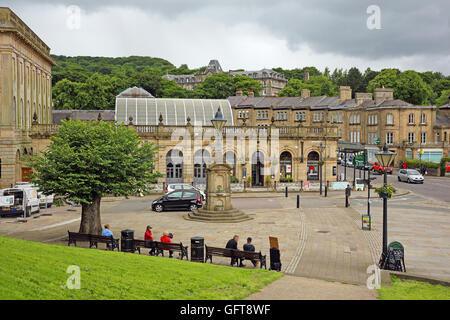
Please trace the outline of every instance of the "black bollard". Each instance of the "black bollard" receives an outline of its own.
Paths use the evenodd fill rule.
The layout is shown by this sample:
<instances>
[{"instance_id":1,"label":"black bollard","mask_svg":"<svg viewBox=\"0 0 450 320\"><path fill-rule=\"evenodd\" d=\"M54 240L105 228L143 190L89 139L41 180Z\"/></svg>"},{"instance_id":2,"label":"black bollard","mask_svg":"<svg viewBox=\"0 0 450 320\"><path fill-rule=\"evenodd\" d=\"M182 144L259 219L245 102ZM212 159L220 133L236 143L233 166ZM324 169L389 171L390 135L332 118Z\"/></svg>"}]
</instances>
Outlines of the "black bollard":
<instances>
[{"instance_id":1,"label":"black bollard","mask_svg":"<svg viewBox=\"0 0 450 320\"><path fill-rule=\"evenodd\" d=\"M286 185L285 190L285 197L288 197L288 188Z\"/></svg>"},{"instance_id":2,"label":"black bollard","mask_svg":"<svg viewBox=\"0 0 450 320\"><path fill-rule=\"evenodd\" d=\"M297 195L297 208L300 208L300 195Z\"/></svg>"},{"instance_id":3,"label":"black bollard","mask_svg":"<svg viewBox=\"0 0 450 320\"><path fill-rule=\"evenodd\" d=\"M328 187L329 186L325 186L325 197L327 197Z\"/></svg>"}]
</instances>

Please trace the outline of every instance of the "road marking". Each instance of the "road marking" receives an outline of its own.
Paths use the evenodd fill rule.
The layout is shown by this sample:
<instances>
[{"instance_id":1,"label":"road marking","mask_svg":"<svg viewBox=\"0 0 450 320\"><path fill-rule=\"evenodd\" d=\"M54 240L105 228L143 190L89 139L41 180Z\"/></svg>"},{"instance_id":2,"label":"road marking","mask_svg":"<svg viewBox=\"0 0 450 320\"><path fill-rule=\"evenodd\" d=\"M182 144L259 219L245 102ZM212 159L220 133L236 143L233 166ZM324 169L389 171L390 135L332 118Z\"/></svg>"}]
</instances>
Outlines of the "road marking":
<instances>
[{"instance_id":1,"label":"road marking","mask_svg":"<svg viewBox=\"0 0 450 320\"><path fill-rule=\"evenodd\" d=\"M81 221L81 218L76 218L78 219L74 219L58 223L55 224L42 227L33 229L29 231L40 231L45 230L56 227L68 224L79 221Z\"/></svg>"}]
</instances>

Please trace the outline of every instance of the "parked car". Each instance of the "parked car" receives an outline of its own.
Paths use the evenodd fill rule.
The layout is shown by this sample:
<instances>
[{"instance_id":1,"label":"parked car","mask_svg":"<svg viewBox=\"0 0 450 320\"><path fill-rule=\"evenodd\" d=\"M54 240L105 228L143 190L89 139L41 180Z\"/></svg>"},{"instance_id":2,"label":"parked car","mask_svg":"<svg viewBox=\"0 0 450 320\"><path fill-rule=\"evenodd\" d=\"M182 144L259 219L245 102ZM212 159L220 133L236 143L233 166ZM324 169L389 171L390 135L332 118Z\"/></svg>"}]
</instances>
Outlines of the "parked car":
<instances>
[{"instance_id":1,"label":"parked car","mask_svg":"<svg viewBox=\"0 0 450 320\"><path fill-rule=\"evenodd\" d=\"M191 189L189 190L176 190L172 192L162 196L154 201L153 200L152 206L152 210L157 212L161 212L165 210L187 210L194 211L202 207L202 201L201 194L195 190Z\"/></svg>"},{"instance_id":2,"label":"parked car","mask_svg":"<svg viewBox=\"0 0 450 320\"><path fill-rule=\"evenodd\" d=\"M411 169L400 169L398 175L398 181L405 181L409 183L424 183L424 178L417 170Z\"/></svg>"},{"instance_id":3,"label":"parked car","mask_svg":"<svg viewBox=\"0 0 450 320\"><path fill-rule=\"evenodd\" d=\"M202 197L202 201L205 201L206 199L206 194L201 190L189 184L184 184L178 183L180 184L169 184L166 188L165 193L169 193L174 191L177 190L195 190L200 193Z\"/></svg>"},{"instance_id":4,"label":"parked car","mask_svg":"<svg viewBox=\"0 0 450 320\"><path fill-rule=\"evenodd\" d=\"M392 175L393 171L392 167L384 167L378 162L374 162L372 166L372 170L374 173L378 173L383 174L385 172Z\"/></svg>"}]
</instances>

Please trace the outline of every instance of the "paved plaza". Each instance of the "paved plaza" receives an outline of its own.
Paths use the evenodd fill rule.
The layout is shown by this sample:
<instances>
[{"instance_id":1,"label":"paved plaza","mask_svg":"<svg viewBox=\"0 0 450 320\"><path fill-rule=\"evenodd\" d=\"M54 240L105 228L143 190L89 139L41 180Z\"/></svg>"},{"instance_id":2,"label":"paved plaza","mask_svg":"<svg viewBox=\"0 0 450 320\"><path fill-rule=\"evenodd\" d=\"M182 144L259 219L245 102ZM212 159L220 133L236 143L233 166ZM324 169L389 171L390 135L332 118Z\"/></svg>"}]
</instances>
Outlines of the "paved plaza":
<instances>
[{"instance_id":1,"label":"paved plaza","mask_svg":"<svg viewBox=\"0 0 450 320\"><path fill-rule=\"evenodd\" d=\"M190 246L190 237L203 236L207 245L221 247L235 234L240 235L239 248L244 244L247 237L252 237L257 250L269 255L269 236L278 237L281 253L282 271L288 276L273 286L292 286L294 282L311 289L320 279L319 289L327 287L334 293L328 296L320 293L306 297L305 290L290 298L297 299L308 297L322 299L332 298L337 299L344 298L347 289L362 290L361 299L375 298L374 293L366 288L367 268L378 261L381 252L382 232L382 201L378 198L372 198L371 212L373 217L373 231L361 231L361 214L366 214L367 202L363 193L352 193L351 208L345 208L342 192L331 192L327 198L313 192L301 194L301 208L296 208L296 193L290 193L287 199L283 193L234 193L232 200L233 206L244 211L255 219L239 223L216 223L187 221L183 217L187 212L170 212L156 213L150 210L151 201L158 195L152 195L141 198L130 198L104 199L101 206L102 224L110 224L116 236L120 237L120 231L126 229L135 230L135 237L142 240L146 225L151 225L156 240L166 231L174 233L174 241ZM399 241L405 246L405 262L408 273L449 281L450 249L450 207L447 202L427 199L413 193L402 191L399 196L390 200L388 205L389 219L389 241ZM67 230L78 231L81 207L69 212L70 207L60 207L41 211L52 214L32 219L25 223L18 223L12 218L0 219L0 235L55 244L66 245ZM229 265L229 259L213 257L213 264ZM269 298L264 291L249 299ZM245 268L254 268L247 260Z\"/></svg>"}]
</instances>

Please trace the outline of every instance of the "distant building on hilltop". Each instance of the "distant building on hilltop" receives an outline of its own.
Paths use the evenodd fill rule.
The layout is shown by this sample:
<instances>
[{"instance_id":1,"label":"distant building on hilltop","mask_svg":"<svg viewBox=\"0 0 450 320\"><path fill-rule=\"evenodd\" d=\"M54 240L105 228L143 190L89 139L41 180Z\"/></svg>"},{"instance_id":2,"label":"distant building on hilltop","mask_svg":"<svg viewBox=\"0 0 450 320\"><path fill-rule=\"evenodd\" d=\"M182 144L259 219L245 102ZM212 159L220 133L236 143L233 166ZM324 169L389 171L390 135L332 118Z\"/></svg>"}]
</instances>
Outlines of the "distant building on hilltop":
<instances>
[{"instance_id":1,"label":"distant building on hilltop","mask_svg":"<svg viewBox=\"0 0 450 320\"><path fill-rule=\"evenodd\" d=\"M230 71L226 73L231 76L242 75L249 77L260 82L262 86L262 90L259 95L266 96L277 96L280 91L286 86L288 80L281 74L271 69L264 69L257 71L240 71L238 72ZM179 85L188 90L194 90L194 88L202 83L205 79L214 74L225 73L222 68L218 60L211 60L204 72L196 74L180 75L164 75L163 78L174 81Z\"/></svg>"}]
</instances>

